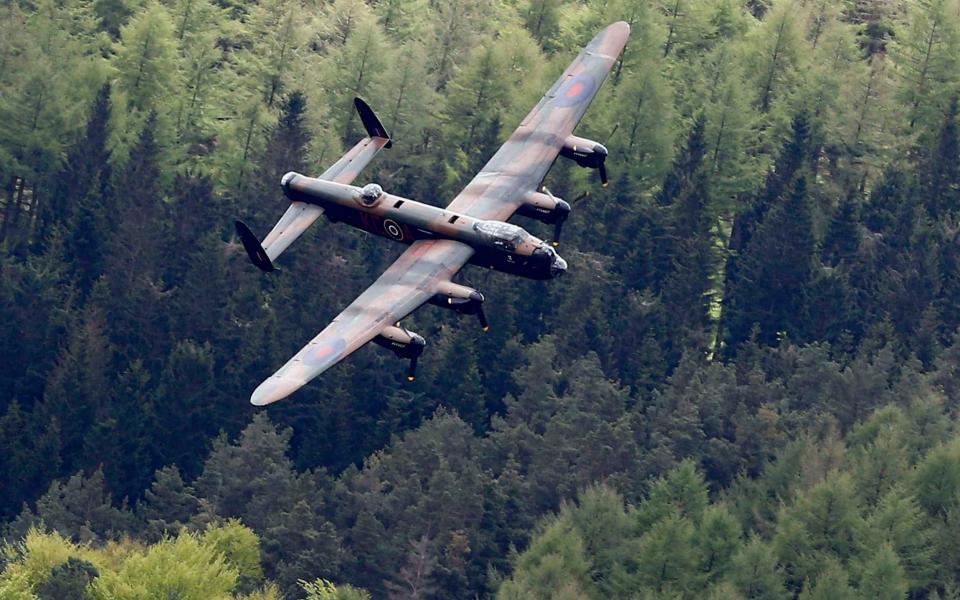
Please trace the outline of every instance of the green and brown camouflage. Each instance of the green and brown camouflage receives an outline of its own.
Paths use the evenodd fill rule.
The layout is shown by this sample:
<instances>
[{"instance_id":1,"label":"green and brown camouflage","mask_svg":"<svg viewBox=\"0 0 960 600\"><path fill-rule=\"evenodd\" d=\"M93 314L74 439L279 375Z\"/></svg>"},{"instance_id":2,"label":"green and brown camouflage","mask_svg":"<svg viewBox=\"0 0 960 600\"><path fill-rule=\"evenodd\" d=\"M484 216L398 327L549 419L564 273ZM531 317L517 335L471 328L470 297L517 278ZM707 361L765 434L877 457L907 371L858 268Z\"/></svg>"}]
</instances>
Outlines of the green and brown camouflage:
<instances>
[{"instance_id":1,"label":"green and brown camouflage","mask_svg":"<svg viewBox=\"0 0 960 600\"><path fill-rule=\"evenodd\" d=\"M413 379L416 362L426 343L422 337L403 328L398 322L427 302L477 316L486 329L482 307L483 295L451 280L466 262L540 280L561 275L568 267L550 245L507 221L515 212L556 225L555 241L570 211L569 205L539 186L558 155L573 160L581 166L598 170L605 186L607 149L602 144L571 135L627 42L630 26L620 21L609 26L595 36L483 168L445 209L389 194L373 183L360 188L349 185L379 150L392 144L388 133L367 105L357 98L356 105L368 135L317 179L290 172L282 179L282 187L292 204L261 245L247 227L238 221L237 230L252 261L263 270L273 270L272 262L320 215L411 245L379 278L298 353L254 391L251 403L263 406L286 397L366 343L374 341L411 360L408 378Z\"/></svg>"}]
</instances>

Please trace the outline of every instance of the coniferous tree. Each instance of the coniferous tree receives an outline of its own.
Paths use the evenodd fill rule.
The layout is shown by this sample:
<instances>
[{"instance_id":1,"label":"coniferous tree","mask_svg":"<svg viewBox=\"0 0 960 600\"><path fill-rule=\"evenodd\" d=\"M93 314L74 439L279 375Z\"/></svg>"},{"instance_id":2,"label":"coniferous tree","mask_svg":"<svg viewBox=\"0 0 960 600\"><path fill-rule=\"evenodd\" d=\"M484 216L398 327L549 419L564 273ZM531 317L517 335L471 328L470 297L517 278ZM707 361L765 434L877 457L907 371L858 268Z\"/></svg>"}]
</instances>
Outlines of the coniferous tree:
<instances>
[{"instance_id":1,"label":"coniferous tree","mask_svg":"<svg viewBox=\"0 0 960 600\"><path fill-rule=\"evenodd\" d=\"M760 326L758 342L773 346L785 335L796 341L809 340L808 309L808 290L814 271L815 240L813 236L813 217L807 194L807 182L803 174L797 178L786 192L781 204L774 206L764 220L739 263L736 278L726 296L725 321L727 329L726 340L731 350L747 339L755 322Z\"/></svg>"},{"instance_id":2,"label":"coniferous tree","mask_svg":"<svg viewBox=\"0 0 960 600\"><path fill-rule=\"evenodd\" d=\"M700 113L694 122L687 139L686 143L675 158L671 171L667 175L660 190L657 195L657 203L663 206L668 206L684 200L694 185L694 176L701 167L707 150L704 136L706 121L704 115Z\"/></svg>"},{"instance_id":3,"label":"coniferous tree","mask_svg":"<svg viewBox=\"0 0 960 600\"><path fill-rule=\"evenodd\" d=\"M116 539L134 530L134 516L126 507L116 508L112 503L101 468L87 476L79 472L63 482L54 481L47 492L36 501L36 511L26 508L10 527L22 536L31 526L43 525L76 542L102 544L111 539Z\"/></svg>"},{"instance_id":4,"label":"coniferous tree","mask_svg":"<svg viewBox=\"0 0 960 600\"><path fill-rule=\"evenodd\" d=\"M68 256L77 267L84 270L82 280L89 284L95 277L89 265L96 265L102 260L100 248L94 244L95 240L103 235L103 205L111 177L110 152L108 146L110 114L110 85L103 85L98 93L90 113L83 136L71 147L64 164L56 178L50 201L45 204L41 222L41 236L45 236L56 223L67 223L72 234L68 243Z\"/></svg>"},{"instance_id":5,"label":"coniferous tree","mask_svg":"<svg viewBox=\"0 0 960 600\"><path fill-rule=\"evenodd\" d=\"M859 588L861 595L882 600L892 600L904 598L908 591L908 585L904 571L896 554L889 545L884 544L879 547L874 555L863 567Z\"/></svg>"},{"instance_id":6,"label":"coniferous tree","mask_svg":"<svg viewBox=\"0 0 960 600\"><path fill-rule=\"evenodd\" d=\"M745 547L732 558L731 578L737 590L747 598L762 600L775 600L784 596L784 585L783 578L777 567L776 557L770 550L769 546L757 537L752 537Z\"/></svg>"},{"instance_id":7,"label":"coniferous tree","mask_svg":"<svg viewBox=\"0 0 960 600\"><path fill-rule=\"evenodd\" d=\"M854 258L860 246L861 233L860 229L857 197L853 194L848 194L836 209L827 228L821 247L821 256L824 264L833 267L843 262L850 263Z\"/></svg>"},{"instance_id":8,"label":"coniferous tree","mask_svg":"<svg viewBox=\"0 0 960 600\"><path fill-rule=\"evenodd\" d=\"M143 499L137 506L137 515L146 525L145 534L148 540L155 542L166 537L176 535L200 509L200 502L191 487L185 484L176 466L171 465L156 471L155 478L149 489L145 491Z\"/></svg>"},{"instance_id":9,"label":"coniferous tree","mask_svg":"<svg viewBox=\"0 0 960 600\"><path fill-rule=\"evenodd\" d=\"M932 148L922 175L921 186L928 211L933 218L943 218L960 210L960 142L957 130L958 102L956 96L951 100L938 136L936 147Z\"/></svg>"}]
</instances>

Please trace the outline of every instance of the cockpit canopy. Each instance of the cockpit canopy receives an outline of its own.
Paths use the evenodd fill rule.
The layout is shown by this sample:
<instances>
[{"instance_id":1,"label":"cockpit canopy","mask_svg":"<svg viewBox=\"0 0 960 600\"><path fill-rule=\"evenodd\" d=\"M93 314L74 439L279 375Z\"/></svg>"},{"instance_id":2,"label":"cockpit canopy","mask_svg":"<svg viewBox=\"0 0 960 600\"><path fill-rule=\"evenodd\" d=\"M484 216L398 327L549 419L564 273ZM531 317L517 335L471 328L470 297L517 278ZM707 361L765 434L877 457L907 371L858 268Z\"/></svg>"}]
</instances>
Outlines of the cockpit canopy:
<instances>
[{"instance_id":1,"label":"cockpit canopy","mask_svg":"<svg viewBox=\"0 0 960 600\"><path fill-rule=\"evenodd\" d=\"M530 237L529 233L519 226L504 222L496 221L479 221L474 224L474 229L486 243L509 251L513 251L521 244Z\"/></svg>"}]
</instances>

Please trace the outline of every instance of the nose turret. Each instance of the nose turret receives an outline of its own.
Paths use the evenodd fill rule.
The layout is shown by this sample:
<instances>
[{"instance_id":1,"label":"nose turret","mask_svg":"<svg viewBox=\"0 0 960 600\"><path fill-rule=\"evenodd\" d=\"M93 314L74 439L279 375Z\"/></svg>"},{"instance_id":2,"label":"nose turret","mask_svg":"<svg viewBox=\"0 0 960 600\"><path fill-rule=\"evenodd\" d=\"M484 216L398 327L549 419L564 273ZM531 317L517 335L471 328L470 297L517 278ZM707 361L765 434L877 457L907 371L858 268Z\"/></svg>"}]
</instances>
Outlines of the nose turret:
<instances>
[{"instance_id":1,"label":"nose turret","mask_svg":"<svg viewBox=\"0 0 960 600\"><path fill-rule=\"evenodd\" d=\"M562 275L566 272L567 268L567 262L562 258L556 254L550 267L550 274L553 279Z\"/></svg>"},{"instance_id":2,"label":"nose turret","mask_svg":"<svg viewBox=\"0 0 960 600\"><path fill-rule=\"evenodd\" d=\"M546 267L550 278L555 278L565 273L567 268L567 262L557 254L556 250L549 244L542 241L540 247L535 250L534 255L542 260Z\"/></svg>"}]
</instances>

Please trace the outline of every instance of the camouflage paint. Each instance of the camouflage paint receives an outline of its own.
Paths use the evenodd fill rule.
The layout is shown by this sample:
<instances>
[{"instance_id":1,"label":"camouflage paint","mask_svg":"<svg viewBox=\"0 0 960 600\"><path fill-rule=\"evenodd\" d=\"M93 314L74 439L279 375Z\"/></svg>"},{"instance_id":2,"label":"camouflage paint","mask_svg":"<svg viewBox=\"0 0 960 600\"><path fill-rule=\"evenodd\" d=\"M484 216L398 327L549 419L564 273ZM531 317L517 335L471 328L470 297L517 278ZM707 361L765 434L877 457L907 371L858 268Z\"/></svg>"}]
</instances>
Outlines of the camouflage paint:
<instances>
[{"instance_id":1,"label":"camouflage paint","mask_svg":"<svg viewBox=\"0 0 960 600\"><path fill-rule=\"evenodd\" d=\"M413 219L387 212L359 211L360 203L350 210L400 226L422 228L427 235L448 239L418 239L377 280L296 355L255 390L250 401L256 405L268 404L286 397L439 294L461 294L475 291L450 281L463 265L490 250L488 246L473 247L468 243L454 239L475 221L504 221L526 203L538 203L543 210L549 209L551 199L533 195L555 159L565 148L591 141L570 136L626 43L630 27L623 21L604 28L585 48L486 165L445 210L424 205L385 194L374 207L392 207L400 199L421 211ZM379 149L390 143L379 122L368 128L369 137L355 147L317 180L303 177L301 193L318 191L323 179L348 184ZM298 208L278 234L266 237L277 247L296 230L299 236L303 220L313 222L322 209L318 205L315 209ZM376 121L365 104L366 120ZM294 177L284 182L292 186L300 180ZM407 241L405 232L391 237ZM338 201L331 204L343 208Z\"/></svg>"}]
</instances>

